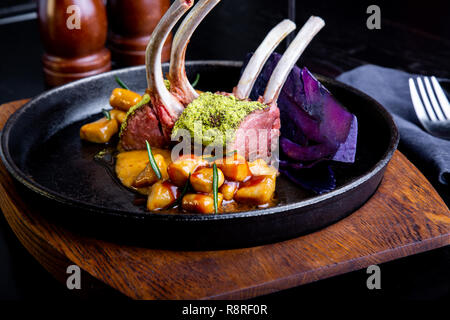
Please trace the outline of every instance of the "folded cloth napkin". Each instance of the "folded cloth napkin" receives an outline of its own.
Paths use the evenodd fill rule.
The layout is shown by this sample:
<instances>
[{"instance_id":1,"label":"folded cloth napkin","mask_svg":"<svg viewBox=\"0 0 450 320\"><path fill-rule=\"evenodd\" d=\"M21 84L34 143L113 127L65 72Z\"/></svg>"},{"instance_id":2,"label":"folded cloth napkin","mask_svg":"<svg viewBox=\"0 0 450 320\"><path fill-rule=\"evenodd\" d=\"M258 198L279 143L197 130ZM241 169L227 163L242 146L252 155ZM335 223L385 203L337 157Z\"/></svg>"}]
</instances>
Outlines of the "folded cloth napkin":
<instances>
[{"instance_id":1,"label":"folded cloth napkin","mask_svg":"<svg viewBox=\"0 0 450 320\"><path fill-rule=\"evenodd\" d=\"M341 75L336 79L362 91L375 99L391 113L398 127L400 134L400 143L399 148L432 182L436 182L447 188L450 184L450 141L439 138L429 134L422 128L416 116L412 103L409 90L408 78L417 76L402 71L371 65L365 65L352 70Z\"/></svg>"}]
</instances>

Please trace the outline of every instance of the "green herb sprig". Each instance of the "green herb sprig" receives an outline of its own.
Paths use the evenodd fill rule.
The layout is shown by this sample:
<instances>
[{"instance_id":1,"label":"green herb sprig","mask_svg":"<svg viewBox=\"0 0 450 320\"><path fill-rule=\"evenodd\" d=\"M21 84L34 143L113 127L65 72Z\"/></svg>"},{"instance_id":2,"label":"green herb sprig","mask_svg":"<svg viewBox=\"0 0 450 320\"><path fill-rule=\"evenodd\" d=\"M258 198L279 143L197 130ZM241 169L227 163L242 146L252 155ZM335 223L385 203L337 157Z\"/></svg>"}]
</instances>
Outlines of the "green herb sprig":
<instances>
[{"instance_id":1,"label":"green herb sprig","mask_svg":"<svg viewBox=\"0 0 450 320\"><path fill-rule=\"evenodd\" d=\"M130 90L128 86L117 76L115 76L115 79L119 86L120 86L124 89Z\"/></svg>"},{"instance_id":2,"label":"green herb sprig","mask_svg":"<svg viewBox=\"0 0 450 320\"><path fill-rule=\"evenodd\" d=\"M111 117L110 110L102 109L102 113L104 114L105 118L108 118L106 119L111 120Z\"/></svg>"},{"instance_id":3,"label":"green herb sprig","mask_svg":"<svg viewBox=\"0 0 450 320\"><path fill-rule=\"evenodd\" d=\"M148 153L149 160L150 164L158 179L161 180L162 178L162 176L158 166L157 165L152 152L151 147L147 140L145 140Z\"/></svg>"},{"instance_id":4,"label":"green herb sprig","mask_svg":"<svg viewBox=\"0 0 450 320\"><path fill-rule=\"evenodd\" d=\"M192 88L193 87L195 88L198 83L200 78L200 74L197 73L196 78L192 84Z\"/></svg>"},{"instance_id":5,"label":"green herb sprig","mask_svg":"<svg viewBox=\"0 0 450 320\"><path fill-rule=\"evenodd\" d=\"M218 172L216 163L214 163L213 166L213 189L214 207L214 211L216 215L218 212Z\"/></svg>"}]
</instances>

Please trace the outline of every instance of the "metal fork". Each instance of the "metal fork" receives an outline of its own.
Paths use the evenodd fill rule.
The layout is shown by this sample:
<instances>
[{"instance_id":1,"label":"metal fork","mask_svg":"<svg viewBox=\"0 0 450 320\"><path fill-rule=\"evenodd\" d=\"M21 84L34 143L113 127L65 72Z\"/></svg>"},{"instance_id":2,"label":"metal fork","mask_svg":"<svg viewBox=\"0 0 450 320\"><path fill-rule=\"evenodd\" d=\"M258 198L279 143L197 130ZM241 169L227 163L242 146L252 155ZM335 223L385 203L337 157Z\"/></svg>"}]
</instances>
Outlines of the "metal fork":
<instances>
[{"instance_id":1,"label":"metal fork","mask_svg":"<svg viewBox=\"0 0 450 320\"><path fill-rule=\"evenodd\" d=\"M417 90L415 82L413 78L409 78L409 84L411 97L416 114L418 119L426 131L438 137L450 140L450 104L442 88L436 78L432 75L431 81L429 77L418 77L416 78L418 90Z\"/></svg>"}]
</instances>

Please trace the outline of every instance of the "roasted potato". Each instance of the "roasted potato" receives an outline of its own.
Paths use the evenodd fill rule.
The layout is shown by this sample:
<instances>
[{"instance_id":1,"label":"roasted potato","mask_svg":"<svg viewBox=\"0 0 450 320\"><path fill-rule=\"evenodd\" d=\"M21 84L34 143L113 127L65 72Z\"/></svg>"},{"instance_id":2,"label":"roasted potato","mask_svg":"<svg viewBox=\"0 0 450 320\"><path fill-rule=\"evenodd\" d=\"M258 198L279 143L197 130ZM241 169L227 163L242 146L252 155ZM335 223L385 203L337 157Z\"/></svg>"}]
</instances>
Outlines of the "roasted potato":
<instances>
[{"instance_id":1,"label":"roasted potato","mask_svg":"<svg viewBox=\"0 0 450 320\"><path fill-rule=\"evenodd\" d=\"M245 180L252 176L252 174L250 170L247 162L244 157L235 153L234 154L225 158L215 161L219 169L221 169L224 175L227 180L236 181L240 182Z\"/></svg>"},{"instance_id":2,"label":"roasted potato","mask_svg":"<svg viewBox=\"0 0 450 320\"><path fill-rule=\"evenodd\" d=\"M171 205L176 201L180 194L178 187L174 185L168 181L157 181L151 188L150 193L147 199L147 209L151 211L164 209Z\"/></svg>"},{"instance_id":3,"label":"roasted potato","mask_svg":"<svg viewBox=\"0 0 450 320\"><path fill-rule=\"evenodd\" d=\"M109 141L113 135L117 133L119 128L117 120L111 119L110 121L106 118L102 118L94 122L83 125L80 130L80 135L81 139L96 143L105 143Z\"/></svg>"},{"instance_id":4,"label":"roasted potato","mask_svg":"<svg viewBox=\"0 0 450 320\"><path fill-rule=\"evenodd\" d=\"M262 175L253 177L249 180L241 184L241 187L237 191L234 198L237 202L243 203L247 203L259 205L266 204L270 202L273 197L275 190L275 178L270 175Z\"/></svg>"},{"instance_id":5,"label":"roasted potato","mask_svg":"<svg viewBox=\"0 0 450 320\"><path fill-rule=\"evenodd\" d=\"M214 213L214 199L213 194L186 194L182 200L182 208L187 211L191 212L204 213ZM223 199L223 195L220 193L218 193L218 209L220 209L222 204Z\"/></svg>"},{"instance_id":6,"label":"roasted potato","mask_svg":"<svg viewBox=\"0 0 450 320\"><path fill-rule=\"evenodd\" d=\"M144 170L139 174L133 184L133 187L140 188L149 186L153 184L158 181L158 178L152 167L150 163L148 163ZM155 154L154 157L156 163L160 171L163 180L168 180L167 166L166 162L163 156L159 154Z\"/></svg>"},{"instance_id":7,"label":"roasted potato","mask_svg":"<svg viewBox=\"0 0 450 320\"><path fill-rule=\"evenodd\" d=\"M253 176L268 175L273 176L273 178L277 178L278 172L274 167L270 166L262 159L257 159L257 160L250 162L248 162L249 168Z\"/></svg>"},{"instance_id":8,"label":"roasted potato","mask_svg":"<svg viewBox=\"0 0 450 320\"><path fill-rule=\"evenodd\" d=\"M177 160L171 163L168 167L168 174L170 179L175 185L180 186L184 186L189 177L189 173L193 173L198 167L203 166L207 166L208 162L200 157L193 155L186 155L181 157Z\"/></svg>"},{"instance_id":9,"label":"roasted potato","mask_svg":"<svg viewBox=\"0 0 450 320\"><path fill-rule=\"evenodd\" d=\"M194 189L199 192L209 193L213 192L213 168L198 168L195 172L191 174L190 181L191 184ZM218 178L218 188L220 188L224 182L224 176L221 170L217 168Z\"/></svg>"},{"instance_id":10,"label":"roasted potato","mask_svg":"<svg viewBox=\"0 0 450 320\"><path fill-rule=\"evenodd\" d=\"M126 112L120 110L114 109L113 109L109 111L111 118L116 120L119 124L119 125L123 123L125 121L126 117Z\"/></svg>"},{"instance_id":11,"label":"roasted potato","mask_svg":"<svg viewBox=\"0 0 450 320\"><path fill-rule=\"evenodd\" d=\"M112 91L112 93L110 97L110 105L114 108L119 109L123 111L127 111L132 107L138 103L142 98L139 94L130 90L125 89L121 88L117 88Z\"/></svg>"},{"instance_id":12,"label":"roasted potato","mask_svg":"<svg viewBox=\"0 0 450 320\"><path fill-rule=\"evenodd\" d=\"M232 200L239 186L239 184L238 182L230 181L225 181L223 185L219 188L220 193L222 193L225 200Z\"/></svg>"}]
</instances>

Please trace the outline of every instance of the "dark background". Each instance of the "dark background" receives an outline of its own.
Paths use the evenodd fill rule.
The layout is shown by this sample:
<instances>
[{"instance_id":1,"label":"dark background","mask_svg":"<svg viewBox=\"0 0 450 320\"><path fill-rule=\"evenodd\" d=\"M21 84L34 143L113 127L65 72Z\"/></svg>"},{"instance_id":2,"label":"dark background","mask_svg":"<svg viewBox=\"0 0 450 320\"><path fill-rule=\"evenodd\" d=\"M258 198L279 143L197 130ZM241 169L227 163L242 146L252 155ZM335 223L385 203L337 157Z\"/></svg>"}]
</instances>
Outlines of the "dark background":
<instances>
[{"instance_id":1,"label":"dark background","mask_svg":"<svg viewBox=\"0 0 450 320\"><path fill-rule=\"evenodd\" d=\"M450 78L450 0L408 1L350 1L300 0L296 2L295 19L298 26L302 25L310 15L319 15L328 23L311 44L299 61L299 65L306 65L312 71L333 77L358 66L369 63L404 70L409 72ZM306 299L331 298L358 298L449 299L450 267L450 248L443 248L381 265L382 290L370 291L366 288L367 273L363 270L321 281L268 296L273 299L298 298ZM246 53L255 49L266 33L282 19L288 17L288 0L222 0L221 4L208 16L195 33L188 48L187 59L192 60L218 59L242 60ZM41 62L42 49L36 19L7 24L2 24L5 18L33 12L35 5L33 0L1 0L0 5L0 103L31 97L45 90ZM0 215L0 299L41 298L62 298L72 296L37 264L16 239L3 217ZM366 26L367 6L375 4L381 8L381 30L368 30ZM448 204L450 191L439 189ZM278 50L284 50L284 43Z\"/></svg>"}]
</instances>

